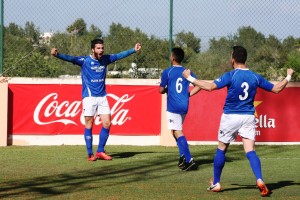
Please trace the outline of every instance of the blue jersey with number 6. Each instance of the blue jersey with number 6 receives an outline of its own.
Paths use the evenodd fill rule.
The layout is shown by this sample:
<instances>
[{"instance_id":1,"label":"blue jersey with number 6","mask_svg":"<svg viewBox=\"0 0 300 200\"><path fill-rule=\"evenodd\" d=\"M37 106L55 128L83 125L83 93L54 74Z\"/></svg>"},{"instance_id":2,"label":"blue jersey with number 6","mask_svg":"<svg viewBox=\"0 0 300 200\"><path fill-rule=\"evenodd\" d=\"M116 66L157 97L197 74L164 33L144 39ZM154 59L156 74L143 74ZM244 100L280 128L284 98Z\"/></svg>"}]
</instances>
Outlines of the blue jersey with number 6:
<instances>
[{"instance_id":1,"label":"blue jersey with number 6","mask_svg":"<svg viewBox=\"0 0 300 200\"><path fill-rule=\"evenodd\" d=\"M189 100L189 88L190 82L182 76L182 74L185 69L183 66L171 66L163 71L160 86L166 88L167 86L167 111L170 112L178 114L185 114L188 112ZM195 74L191 72L191 75L196 78Z\"/></svg>"},{"instance_id":2,"label":"blue jersey with number 6","mask_svg":"<svg viewBox=\"0 0 300 200\"><path fill-rule=\"evenodd\" d=\"M268 81L260 75L248 69L236 69L222 75L222 76L214 80L214 84L215 83L219 89L227 86L228 91L224 107L224 114L254 114L255 110L253 103L258 87L268 91L271 91L274 85Z\"/></svg>"}]
</instances>

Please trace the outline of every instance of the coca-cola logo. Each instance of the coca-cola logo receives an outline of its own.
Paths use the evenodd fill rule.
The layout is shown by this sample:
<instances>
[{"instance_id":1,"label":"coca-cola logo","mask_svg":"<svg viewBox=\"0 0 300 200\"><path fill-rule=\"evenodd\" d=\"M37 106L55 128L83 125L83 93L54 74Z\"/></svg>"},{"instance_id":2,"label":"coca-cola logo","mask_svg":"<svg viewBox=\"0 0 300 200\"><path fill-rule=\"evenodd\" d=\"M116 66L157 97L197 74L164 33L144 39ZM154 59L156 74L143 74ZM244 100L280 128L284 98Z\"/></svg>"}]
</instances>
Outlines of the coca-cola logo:
<instances>
[{"instance_id":1,"label":"coca-cola logo","mask_svg":"<svg viewBox=\"0 0 300 200\"><path fill-rule=\"evenodd\" d=\"M74 120L80 113L80 122L84 125L84 117L82 114L82 110L81 101L76 101L70 102L66 100L60 103L59 103L58 99L59 97L57 93L51 93L43 98L37 105L34 112L33 118L35 123L41 125L45 125L57 123L63 123L64 125L71 124L78 125ZM112 118L111 123L114 125L122 125L130 118L127 116L129 109L122 108L125 104L134 98L135 95L130 96L127 94L122 95L124 96L119 97L113 94L108 94L107 96L113 99L115 102L111 107L111 114ZM102 122L99 117L95 117L94 123L97 125L101 124ZM49 120L54 118L56 120Z\"/></svg>"}]
</instances>

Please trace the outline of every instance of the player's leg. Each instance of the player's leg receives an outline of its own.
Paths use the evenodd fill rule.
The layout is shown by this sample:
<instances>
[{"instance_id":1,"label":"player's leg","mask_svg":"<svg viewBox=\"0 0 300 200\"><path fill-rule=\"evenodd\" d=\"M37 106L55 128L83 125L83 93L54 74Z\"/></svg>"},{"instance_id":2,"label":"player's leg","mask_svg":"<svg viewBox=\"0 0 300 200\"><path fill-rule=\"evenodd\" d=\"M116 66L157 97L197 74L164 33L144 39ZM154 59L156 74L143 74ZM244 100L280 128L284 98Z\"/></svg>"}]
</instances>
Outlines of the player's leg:
<instances>
[{"instance_id":1,"label":"player's leg","mask_svg":"<svg viewBox=\"0 0 300 200\"><path fill-rule=\"evenodd\" d=\"M173 136L176 141L177 146L179 151L179 160L178 167L182 168L181 167L181 164L184 158L184 154L182 149L178 144L178 140L176 139L180 136L182 136L182 126L181 117L180 119L179 114L172 113L167 111L167 124L169 131L170 129Z\"/></svg>"},{"instance_id":2,"label":"player's leg","mask_svg":"<svg viewBox=\"0 0 300 200\"><path fill-rule=\"evenodd\" d=\"M214 158L214 162L213 167L214 165L213 171L214 177L210 182L210 187L207 189L208 191L217 192L221 191L222 188L221 187L220 181L223 168L225 164L226 158L225 154L229 145L229 143L224 143L220 141L219 141L217 150L216 151Z\"/></svg>"},{"instance_id":3,"label":"player's leg","mask_svg":"<svg viewBox=\"0 0 300 200\"><path fill-rule=\"evenodd\" d=\"M259 158L256 154L255 149L255 123L255 119L254 115L245 115L240 117L245 119L243 119L244 122L240 129L238 130L238 134L242 137L243 147L244 145L244 150L249 161L253 172L256 177L256 179L262 179L261 167L261 163Z\"/></svg>"},{"instance_id":4,"label":"player's leg","mask_svg":"<svg viewBox=\"0 0 300 200\"><path fill-rule=\"evenodd\" d=\"M225 155L230 143L236 140L236 136L235 134L238 129L239 126L237 122L238 118L238 116L226 114L222 114L218 134L218 147L215 154L214 161L214 166L213 170L214 178L212 179L210 187L209 186L208 191L218 192L221 191L221 187L220 183L222 171L225 165L226 157Z\"/></svg>"},{"instance_id":5,"label":"player's leg","mask_svg":"<svg viewBox=\"0 0 300 200\"><path fill-rule=\"evenodd\" d=\"M193 160L191 154L189 150L189 147L186 138L183 133L182 130L182 125L186 115L167 112L168 126L168 128L172 130L172 132L175 136L177 139L177 144L180 154L183 154L184 158L184 164L181 168L181 166L179 166L182 170L186 171L195 168L196 164Z\"/></svg>"},{"instance_id":6,"label":"player's leg","mask_svg":"<svg viewBox=\"0 0 300 200\"><path fill-rule=\"evenodd\" d=\"M105 150L105 146L107 142L109 135L111 120L111 115L109 114L101 114L100 117L102 121L102 126L101 130L99 134L99 142L97 151L96 156L99 159L108 160L112 160L112 157L106 154Z\"/></svg>"},{"instance_id":7,"label":"player's leg","mask_svg":"<svg viewBox=\"0 0 300 200\"><path fill-rule=\"evenodd\" d=\"M216 151L214 159L214 177L213 184L221 183L220 182L221 176L224 165L225 165L226 157L225 155L228 147L229 147L229 143L224 143L220 141L219 141L217 150Z\"/></svg>"},{"instance_id":8,"label":"player's leg","mask_svg":"<svg viewBox=\"0 0 300 200\"><path fill-rule=\"evenodd\" d=\"M171 130L171 132L176 142L179 152L179 157L178 166L181 170L184 165L185 159L184 155L182 151L178 146L177 139L175 132L175 130Z\"/></svg>"},{"instance_id":9,"label":"player's leg","mask_svg":"<svg viewBox=\"0 0 300 200\"><path fill-rule=\"evenodd\" d=\"M87 97L82 100L83 107L83 113L85 120L85 124L84 137L86 145L86 147L88 155L88 161L95 161L96 159L94 158L93 151L93 139L92 130L94 118L93 116L95 115L97 106L95 103L95 98L91 97Z\"/></svg>"},{"instance_id":10,"label":"player's leg","mask_svg":"<svg viewBox=\"0 0 300 200\"><path fill-rule=\"evenodd\" d=\"M93 138L92 131L93 117L90 117L86 116L85 119L85 125L84 136L87 150L88 156L88 161L94 161L96 160L93 153Z\"/></svg>"},{"instance_id":11,"label":"player's leg","mask_svg":"<svg viewBox=\"0 0 300 200\"><path fill-rule=\"evenodd\" d=\"M244 146L244 150L248 159L253 172L256 178L256 180L259 179L263 180L262 175L261 167L261 163L259 158L256 153L254 149L254 141L250 139L246 138L242 138L242 141Z\"/></svg>"},{"instance_id":12,"label":"player's leg","mask_svg":"<svg viewBox=\"0 0 300 200\"><path fill-rule=\"evenodd\" d=\"M99 140L98 147L96 155L97 158L105 160L112 160L112 157L106 154L105 150L105 146L107 142L109 135L110 128L111 124L111 119L110 108L106 97L99 97L98 100L98 113L102 122L102 126L101 130L99 134Z\"/></svg>"},{"instance_id":13,"label":"player's leg","mask_svg":"<svg viewBox=\"0 0 300 200\"><path fill-rule=\"evenodd\" d=\"M262 172L260 159L257 155L255 151L255 135L256 137L255 128L255 118L252 114L248 116L243 116L244 120L244 125L240 128L239 133L239 134L242 138L243 146L244 146L244 150L248 159L252 170L256 178L256 183L260 190L262 196L266 196L270 193L268 189L264 183L262 175Z\"/></svg>"},{"instance_id":14,"label":"player's leg","mask_svg":"<svg viewBox=\"0 0 300 200\"><path fill-rule=\"evenodd\" d=\"M252 140L245 138L243 138L244 149L246 153L246 155L248 159L252 170L256 178L256 183L261 193L261 196L267 196L269 193L269 191L267 187L264 182L262 175L261 163L259 158L256 153L254 147L255 142Z\"/></svg>"},{"instance_id":15,"label":"player's leg","mask_svg":"<svg viewBox=\"0 0 300 200\"><path fill-rule=\"evenodd\" d=\"M100 116L102 122L102 126L101 130L99 134L99 143L97 152L105 152L105 150L104 149L109 136L109 132L110 128L111 118L110 114L104 114Z\"/></svg>"}]
</instances>

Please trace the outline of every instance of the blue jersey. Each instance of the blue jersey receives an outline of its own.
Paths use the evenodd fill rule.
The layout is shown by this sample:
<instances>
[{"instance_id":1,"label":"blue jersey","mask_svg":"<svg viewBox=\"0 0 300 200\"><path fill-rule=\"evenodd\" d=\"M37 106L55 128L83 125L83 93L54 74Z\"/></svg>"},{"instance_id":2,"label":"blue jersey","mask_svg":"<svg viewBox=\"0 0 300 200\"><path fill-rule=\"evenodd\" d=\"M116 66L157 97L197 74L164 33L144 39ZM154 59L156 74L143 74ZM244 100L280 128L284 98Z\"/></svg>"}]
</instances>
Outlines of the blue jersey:
<instances>
[{"instance_id":1,"label":"blue jersey","mask_svg":"<svg viewBox=\"0 0 300 200\"><path fill-rule=\"evenodd\" d=\"M111 63L128 56L135 52L134 48L129 50L124 51L117 54L105 55L99 60L92 58L91 55L87 56L72 56L61 54L57 54L57 58L73 63L73 64L81 66L82 89L82 98L89 97L99 97L106 96L106 89L105 85L107 66Z\"/></svg>"},{"instance_id":2,"label":"blue jersey","mask_svg":"<svg viewBox=\"0 0 300 200\"><path fill-rule=\"evenodd\" d=\"M189 86L190 82L185 79L182 75L182 74L185 69L183 66L171 66L163 71L162 75L161 80L160 86L166 88L167 86L167 111L170 112L178 114L185 114L188 112L189 100ZM191 75L196 78L195 73L194 75L191 71Z\"/></svg>"},{"instance_id":3,"label":"blue jersey","mask_svg":"<svg viewBox=\"0 0 300 200\"><path fill-rule=\"evenodd\" d=\"M224 107L224 114L254 114L255 110L253 103L258 87L263 89L267 91L271 91L274 85L268 81L260 75L248 69L236 69L221 75L223 76L213 81L219 89L227 86L228 92L227 90L227 95Z\"/></svg>"}]
</instances>

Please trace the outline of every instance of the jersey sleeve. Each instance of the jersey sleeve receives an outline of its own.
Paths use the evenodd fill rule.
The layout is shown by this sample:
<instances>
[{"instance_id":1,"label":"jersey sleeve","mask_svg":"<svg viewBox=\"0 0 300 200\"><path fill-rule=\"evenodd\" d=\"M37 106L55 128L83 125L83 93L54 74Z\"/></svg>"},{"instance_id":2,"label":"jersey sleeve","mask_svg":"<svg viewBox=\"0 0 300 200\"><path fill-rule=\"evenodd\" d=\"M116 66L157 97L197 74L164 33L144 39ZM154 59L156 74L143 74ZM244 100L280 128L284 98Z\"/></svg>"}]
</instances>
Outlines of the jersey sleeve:
<instances>
[{"instance_id":1,"label":"jersey sleeve","mask_svg":"<svg viewBox=\"0 0 300 200\"><path fill-rule=\"evenodd\" d=\"M160 85L160 87L165 87L167 84L167 70L164 70L162 74Z\"/></svg>"},{"instance_id":2,"label":"jersey sleeve","mask_svg":"<svg viewBox=\"0 0 300 200\"><path fill-rule=\"evenodd\" d=\"M133 48L125 51L123 51L122 52L115 54L111 54L109 60L111 61L109 62L114 62L116 61L124 58L127 57L132 54L135 53L135 49Z\"/></svg>"},{"instance_id":3,"label":"jersey sleeve","mask_svg":"<svg viewBox=\"0 0 300 200\"><path fill-rule=\"evenodd\" d=\"M256 75L258 79L260 89L261 88L267 91L271 91L273 89L274 85L274 84L270 82L260 75L258 74L256 74Z\"/></svg>"},{"instance_id":4,"label":"jersey sleeve","mask_svg":"<svg viewBox=\"0 0 300 200\"><path fill-rule=\"evenodd\" d=\"M72 56L64 54L57 54L57 56L56 57L62 60L73 63L75 65L83 66L81 65L84 63L85 57L83 56Z\"/></svg>"},{"instance_id":5,"label":"jersey sleeve","mask_svg":"<svg viewBox=\"0 0 300 200\"><path fill-rule=\"evenodd\" d=\"M217 86L218 89L220 89L230 84L232 79L231 74L232 73L228 72L224 74L218 78L213 81Z\"/></svg>"},{"instance_id":6,"label":"jersey sleeve","mask_svg":"<svg viewBox=\"0 0 300 200\"><path fill-rule=\"evenodd\" d=\"M197 79L197 76L192 72L191 71L191 76Z\"/></svg>"}]
</instances>

